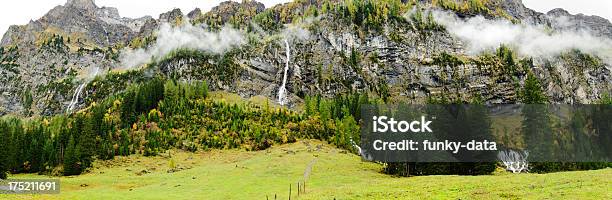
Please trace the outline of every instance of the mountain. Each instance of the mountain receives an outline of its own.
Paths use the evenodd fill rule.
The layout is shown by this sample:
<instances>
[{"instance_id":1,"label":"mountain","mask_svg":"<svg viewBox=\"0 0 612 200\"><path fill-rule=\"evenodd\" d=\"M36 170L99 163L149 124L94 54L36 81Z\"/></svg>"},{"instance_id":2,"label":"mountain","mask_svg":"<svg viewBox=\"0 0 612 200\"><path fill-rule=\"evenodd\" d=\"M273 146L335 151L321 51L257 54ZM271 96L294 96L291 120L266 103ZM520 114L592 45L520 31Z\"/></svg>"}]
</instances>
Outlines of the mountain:
<instances>
[{"instance_id":1,"label":"mountain","mask_svg":"<svg viewBox=\"0 0 612 200\"><path fill-rule=\"evenodd\" d=\"M55 7L40 19L32 22L25 26L11 26L3 38L1 44L4 46L14 43L33 42L36 40L36 35L42 32L59 31L59 33L67 35L76 34L83 34L83 37L100 46L108 46L127 41L136 36L145 22L152 18L146 17L138 19L129 19L120 17L117 9L105 7L100 8L96 6L92 0L70 0L65 5Z\"/></svg>"},{"instance_id":2,"label":"mountain","mask_svg":"<svg viewBox=\"0 0 612 200\"><path fill-rule=\"evenodd\" d=\"M61 107L70 100L72 89L63 87L71 87L73 79L96 68L102 71L116 66L117 62L110 57L117 56L117 50L134 39L146 35L150 35L158 26L158 21L148 16L136 19L124 18L119 16L118 10L114 8L96 6L93 0L69 0L65 5L55 7L41 18L23 26L11 26L2 39L2 52L3 66L1 79L5 84L1 88L2 95L0 99L0 113L22 113L28 107L32 106L35 113L49 115L61 112ZM25 105L23 98L34 96L34 105Z\"/></svg>"},{"instance_id":3,"label":"mountain","mask_svg":"<svg viewBox=\"0 0 612 200\"><path fill-rule=\"evenodd\" d=\"M549 11L546 15L550 20L551 25L556 29L572 30L576 31L583 30L588 30L594 33L598 36L612 38L612 26L609 20L598 16L588 16L581 14L576 15L572 15L568 12L560 8Z\"/></svg>"},{"instance_id":4,"label":"mountain","mask_svg":"<svg viewBox=\"0 0 612 200\"><path fill-rule=\"evenodd\" d=\"M612 39L612 23L597 16L573 15L559 8L544 14L526 8L520 0L454 1L450 0L400 1L391 0L383 1L327 1L319 0L297 1L268 8L255 1L225 2L205 13L197 9L185 15L179 8L162 14L158 18L144 17L137 19L122 18L115 8L99 7L91 0L69 0L65 5L55 7L40 19L23 26L11 26L2 39L0 79L4 83L0 88L0 114L39 115L52 115L66 112L71 105L79 109L123 90L130 84L141 82L157 74L184 80L206 80L212 89L236 93L243 97L264 96L277 101L282 84L286 86L290 106L294 106L310 95L329 97L354 92L363 92L378 96L390 102L422 103L433 97L443 97L467 103L477 96L492 104L520 102L520 89L529 73L535 73L551 103L593 103L612 90L611 66L603 57L575 49L551 57L522 55L512 49L502 48L488 54L477 55L469 54L466 42L457 37L427 14L432 10L449 12L462 20L478 16L493 20L504 20L519 24L547 27L551 33L570 31L588 31L598 38ZM223 52L197 51L176 49L171 54L159 56L148 65L136 67L126 71L122 58L127 49L153 49L162 42L164 24L171 24L167 30L180 35L183 24L194 24L197 31L205 31L218 38L210 44L217 44L228 36L224 30L231 29L242 33L244 42L237 47ZM207 45L185 44L202 48ZM202 44L212 41L200 38ZM288 78L284 78L286 65ZM291 51L287 57L287 45Z\"/></svg>"},{"instance_id":5,"label":"mountain","mask_svg":"<svg viewBox=\"0 0 612 200\"><path fill-rule=\"evenodd\" d=\"M587 30L598 36L612 38L612 25L609 20L598 16L587 16L582 14L572 15L567 11L561 8L557 8L545 13L540 13L526 7L522 4L521 0L507 0L503 1L499 1L499 6L506 11L513 17L527 23L548 25L556 29L571 30Z\"/></svg>"}]
</instances>

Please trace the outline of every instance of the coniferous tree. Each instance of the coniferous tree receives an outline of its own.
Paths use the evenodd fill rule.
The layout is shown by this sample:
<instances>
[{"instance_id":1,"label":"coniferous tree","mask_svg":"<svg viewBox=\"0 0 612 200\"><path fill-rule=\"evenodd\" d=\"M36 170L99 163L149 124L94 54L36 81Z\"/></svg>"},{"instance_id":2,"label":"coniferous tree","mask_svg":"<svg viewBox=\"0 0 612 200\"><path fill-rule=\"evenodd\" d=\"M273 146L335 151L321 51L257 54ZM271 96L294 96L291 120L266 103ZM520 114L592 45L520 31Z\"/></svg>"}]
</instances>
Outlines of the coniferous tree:
<instances>
[{"instance_id":1,"label":"coniferous tree","mask_svg":"<svg viewBox=\"0 0 612 200\"><path fill-rule=\"evenodd\" d=\"M33 124L29 131L31 136L29 143L30 143L29 148L28 165L28 172L38 172L43 170L43 159L42 155L43 155L44 138L42 124Z\"/></svg>"},{"instance_id":2,"label":"coniferous tree","mask_svg":"<svg viewBox=\"0 0 612 200\"><path fill-rule=\"evenodd\" d=\"M75 139L71 136L65 151L63 167L64 169L64 175L68 176L73 175L77 175L81 173L80 151L80 147L76 144L75 143Z\"/></svg>"},{"instance_id":3,"label":"coniferous tree","mask_svg":"<svg viewBox=\"0 0 612 200\"><path fill-rule=\"evenodd\" d=\"M608 94L604 94L598 105L593 105L593 114L592 118L593 128L596 133L596 140L598 141L600 149L599 153L601 157L608 157L608 160L612 153L612 123L610 122L612 118L612 97ZM608 164L612 167L612 162Z\"/></svg>"},{"instance_id":4,"label":"coniferous tree","mask_svg":"<svg viewBox=\"0 0 612 200\"><path fill-rule=\"evenodd\" d=\"M532 72L529 72L523 89L521 90L519 96L520 94L521 99L524 104L544 104L547 102L547 98L545 95L541 85L539 81Z\"/></svg>"},{"instance_id":5,"label":"coniferous tree","mask_svg":"<svg viewBox=\"0 0 612 200\"><path fill-rule=\"evenodd\" d=\"M10 148L9 144L10 138L8 126L4 122L1 118L0 121L0 179L5 179L7 178L7 174L9 170L9 152Z\"/></svg>"},{"instance_id":6,"label":"coniferous tree","mask_svg":"<svg viewBox=\"0 0 612 200\"><path fill-rule=\"evenodd\" d=\"M523 102L525 104L522 109L522 114L523 118L521 131L522 131L527 149L530 153L529 156L531 160L537 161L541 161L552 155L553 149L552 145L553 143L552 131L550 118L548 114L548 108L544 105L547 101L539 81L532 72L529 72L526 80L525 81L525 85L520 94ZM540 172L550 171L555 167L553 163L532 162L531 165L533 171Z\"/></svg>"},{"instance_id":7,"label":"coniferous tree","mask_svg":"<svg viewBox=\"0 0 612 200\"><path fill-rule=\"evenodd\" d=\"M491 118L487 108L483 104L481 100L480 96L479 96L473 100L469 108L468 113L469 116L467 122L469 129L467 133L469 134L478 141L494 141ZM496 153L492 151L486 151L475 156L474 159L477 160L481 159L480 162L469 163L465 163L469 168L466 174L475 175L490 174L495 170L496 166L496 162L482 162L492 160L496 157Z\"/></svg>"},{"instance_id":8,"label":"coniferous tree","mask_svg":"<svg viewBox=\"0 0 612 200\"><path fill-rule=\"evenodd\" d=\"M132 124L136 121L135 110L135 92L131 91L129 91L124 95L122 103L121 110L122 127L124 128L131 127Z\"/></svg>"},{"instance_id":9,"label":"coniferous tree","mask_svg":"<svg viewBox=\"0 0 612 200\"><path fill-rule=\"evenodd\" d=\"M25 139L25 135L21 121L18 119L13 119L11 123L12 129L11 145L10 160L11 170L16 173L23 172L23 165L25 162L25 154L26 150L24 143Z\"/></svg>"},{"instance_id":10,"label":"coniferous tree","mask_svg":"<svg viewBox=\"0 0 612 200\"><path fill-rule=\"evenodd\" d=\"M56 150L55 143L52 138L48 138L47 140L46 138L43 148L42 159L42 166L43 168L41 170L45 171L54 167L58 164L57 159L58 153Z\"/></svg>"},{"instance_id":11,"label":"coniferous tree","mask_svg":"<svg viewBox=\"0 0 612 200\"><path fill-rule=\"evenodd\" d=\"M497 51L497 55L502 62L504 66L503 70L506 74L507 75L514 75L517 69L517 66L514 58L514 54L510 48L504 45L501 45Z\"/></svg>"},{"instance_id":12,"label":"coniferous tree","mask_svg":"<svg viewBox=\"0 0 612 200\"><path fill-rule=\"evenodd\" d=\"M94 132L94 122L90 116L83 116L83 130L79 136L79 139L76 145L80 147L79 155L79 159L81 162L81 169L88 168L93 161L93 157L96 153L96 135Z\"/></svg>"},{"instance_id":13,"label":"coniferous tree","mask_svg":"<svg viewBox=\"0 0 612 200\"><path fill-rule=\"evenodd\" d=\"M586 117L586 113L579 109L577 109L572 111L571 115L571 119L569 127L572 134L572 145L566 145L572 147L572 149L560 149L563 151L570 151L575 154L567 157L584 157L588 155L592 151L589 146L587 146L589 139L585 133Z\"/></svg>"}]
</instances>

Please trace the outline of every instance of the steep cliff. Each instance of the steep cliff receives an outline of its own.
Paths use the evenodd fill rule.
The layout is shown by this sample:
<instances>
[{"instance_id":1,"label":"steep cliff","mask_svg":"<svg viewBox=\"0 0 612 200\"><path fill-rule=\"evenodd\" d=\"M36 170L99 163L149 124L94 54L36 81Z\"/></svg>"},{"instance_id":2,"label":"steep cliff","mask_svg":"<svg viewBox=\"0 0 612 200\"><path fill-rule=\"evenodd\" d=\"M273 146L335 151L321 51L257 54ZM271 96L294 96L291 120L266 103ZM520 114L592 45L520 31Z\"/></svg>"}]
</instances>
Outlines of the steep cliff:
<instances>
[{"instance_id":1,"label":"steep cliff","mask_svg":"<svg viewBox=\"0 0 612 200\"><path fill-rule=\"evenodd\" d=\"M546 27L550 34L567 31L586 31L599 38L612 38L610 21L595 16L573 15L559 9L543 14L527 8L518 0L458 1L382 1L374 3L367 1L355 1L349 5L344 1L297 1L265 9L262 3L248 1L244 3L226 2L206 13L195 10L184 17L183 12L177 9L160 15L158 19L147 17L136 19L121 18L115 8L99 8L90 0L71 0L63 6L56 7L40 19L23 26L12 26L2 40L2 63L0 78L4 84L0 89L0 114L14 113L26 115L51 115L64 112L79 91L79 86L84 84L81 97L76 99L77 109L119 91L131 84L159 74L185 80L206 80L213 89L234 92L244 97L263 96L276 100L285 75L285 64L289 63L286 88L290 106L298 105L305 96L318 94L328 97L351 92L366 92L391 102L423 103L429 98L443 97L466 102L476 97L484 99L488 103L518 103L520 89L528 73L534 73L540 79L551 102L558 103L593 103L612 89L611 64L600 56L573 48L553 56L540 56L526 55L503 46L498 49L477 54L468 52L468 43L455 35L428 13L444 10L463 20L482 15L489 20L505 20L513 23ZM120 59L128 49L148 51L165 42L159 41L161 24L169 24L173 33L182 33L185 24L217 35L218 39L202 38L202 43L218 44L223 38L223 27L240 32L245 42L234 48L221 52L189 50L190 45L175 49L168 55L149 55L151 64L130 68ZM287 57L285 39L292 53Z\"/></svg>"}]
</instances>

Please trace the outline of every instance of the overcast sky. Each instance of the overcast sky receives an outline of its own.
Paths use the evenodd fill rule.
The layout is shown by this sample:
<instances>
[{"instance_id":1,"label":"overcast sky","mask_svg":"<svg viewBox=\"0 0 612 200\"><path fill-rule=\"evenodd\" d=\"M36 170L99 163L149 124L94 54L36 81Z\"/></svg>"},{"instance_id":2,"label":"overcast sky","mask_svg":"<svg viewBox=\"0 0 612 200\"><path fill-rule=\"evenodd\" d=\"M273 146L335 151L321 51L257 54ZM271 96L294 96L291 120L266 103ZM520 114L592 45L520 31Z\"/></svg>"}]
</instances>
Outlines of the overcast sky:
<instances>
[{"instance_id":1,"label":"overcast sky","mask_svg":"<svg viewBox=\"0 0 612 200\"><path fill-rule=\"evenodd\" d=\"M225 0L129 0L95 0L98 6L116 7L122 16L134 18L149 15L157 18L160 13L166 12L174 8L180 8L185 14L199 6L205 12ZM30 20L35 20L43 16L49 10L58 5L62 5L68 0L6 0L1 3L0 10L0 33L4 33L10 25L16 24L19 25L27 24ZM527 7L534 9L541 12L546 12L554 8L560 7L569 11L573 14L582 13L589 15L598 15L612 20L612 1L606 0L522 0ZM289 1L290 0L258 0L268 7L281 3Z\"/></svg>"}]
</instances>

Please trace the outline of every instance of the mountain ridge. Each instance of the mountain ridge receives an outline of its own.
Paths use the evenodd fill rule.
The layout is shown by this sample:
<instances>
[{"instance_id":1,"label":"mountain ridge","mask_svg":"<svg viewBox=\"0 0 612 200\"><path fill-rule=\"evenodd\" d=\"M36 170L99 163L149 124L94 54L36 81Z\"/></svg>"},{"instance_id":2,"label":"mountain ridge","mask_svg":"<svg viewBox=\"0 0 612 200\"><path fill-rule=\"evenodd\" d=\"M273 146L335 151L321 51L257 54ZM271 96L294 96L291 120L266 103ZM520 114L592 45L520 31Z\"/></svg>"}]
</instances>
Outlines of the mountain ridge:
<instances>
[{"instance_id":1,"label":"mountain ridge","mask_svg":"<svg viewBox=\"0 0 612 200\"><path fill-rule=\"evenodd\" d=\"M492 0L494 6L498 6L508 12L510 16L524 21L527 23L544 24L552 26L555 28L578 29L580 30L587 29L594 32L597 36L603 36L612 38L612 23L608 19L595 15L585 15L581 13L573 15L562 8L555 8L545 13L541 13L526 7L521 0ZM21 29L40 31L40 26L44 26L45 22L61 21L60 15L64 15L82 11L89 12L87 15L92 15L96 17L103 18L105 22L111 24L134 25L129 26L134 33L136 29L141 28L146 21L152 19L149 15L138 18L126 18L119 15L117 8L109 7L98 7L93 0L68 0L63 6L59 5L50 11L41 18L33 21L25 25L11 25L3 35L0 46L6 46L13 42L12 37ZM259 13L267 8L262 4L256 1L249 1L241 3L230 1L226 1L217 6L213 7L209 12L203 13L198 7L185 16L191 19L204 14L228 12L229 9L238 9L242 6L248 7L255 5ZM569 18L571 24L562 24L551 19L560 16ZM175 12L176 10L160 14L160 19L164 19L162 15ZM100 45L107 45L112 43L99 42ZM422 0L422 1L431 3L431 0ZM69 29L69 27L60 27L60 29ZM279 4L268 9L283 5ZM68 8L74 8L74 11ZM230 12L238 12L236 10ZM222 20L227 22L227 19Z\"/></svg>"},{"instance_id":2,"label":"mountain ridge","mask_svg":"<svg viewBox=\"0 0 612 200\"><path fill-rule=\"evenodd\" d=\"M185 15L179 8L160 14L158 18L146 17L136 19L122 18L116 8L98 7L93 0L69 0L65 5L56 7L40 19L23 26L12 26L2 39L3 55L14 55L10 67L0 68L0 79L8 84L0 88L0 114L19 113L26 115L51 115L61 113L80 84L87 84L88 72L98 68L101 74L110 73L122 64L118 58L124 49L143 49L156 44L156 34L161 24L167 23L176 28L185 23L195 24L213 32L229 24L241 30L264 37L263 41L254 41L226 54L214 56L189 53L154 63L160 70L153 72L169 76L179 75L208 81L213 90L225 90L249 97L261 95L275 100L282 80L286 58L283 54L285 48L278 38L282 38L286 24L302 24L311 37L306 40L290 40L291 52L300 52L292 57L287 88L291 102L299 103L306 95L321 95L329 97L354 91L368 92L380 96L387 96L393 101L423 102L431 96L458 92L470 95L453 97L463 101L469 101L470 96L479 93L487 103L516 103L520 101L517 85L523 84L527 72L535 72L543 83L548 96L556 103L592 103L610 90L611 83L610 66L580 52L569 53L553 58L536 58L532 60L534 67L505 75L502 61L484 62L485 57L466 56L465 43L428 19L416 19L412 16L399 17L389 14L376 20L377 13L370 14L372 19L357 20L343 1L300 1L278 5L268 8L254 0L242 3L225 2L205 13L195 10ZM528 9L518 0L489 0L487 4L465 8L453 4L420 3L404 1L399 7L416 7L426 13L428 9L443 9L454 13L461 18L482 15L486 18L511 20L515 23L530 23L549 26L557 30L593 30L597 36L612 38L612 25L601 18L575 15L557 9L545 14ZM106 80L96 79L84 89L83 99L76 100L79 105L85 105L120 90L127 84L145 78L148 72L134 72L136 77L125 77L119 85L107 85L108 89L100 89ZM379 3L388 9L394 8L393 1ZM566 21L551 20L558 15L565 17ZM455 72L470 75L462 78L454 76Z\"/></svg>"}]
</instances>

